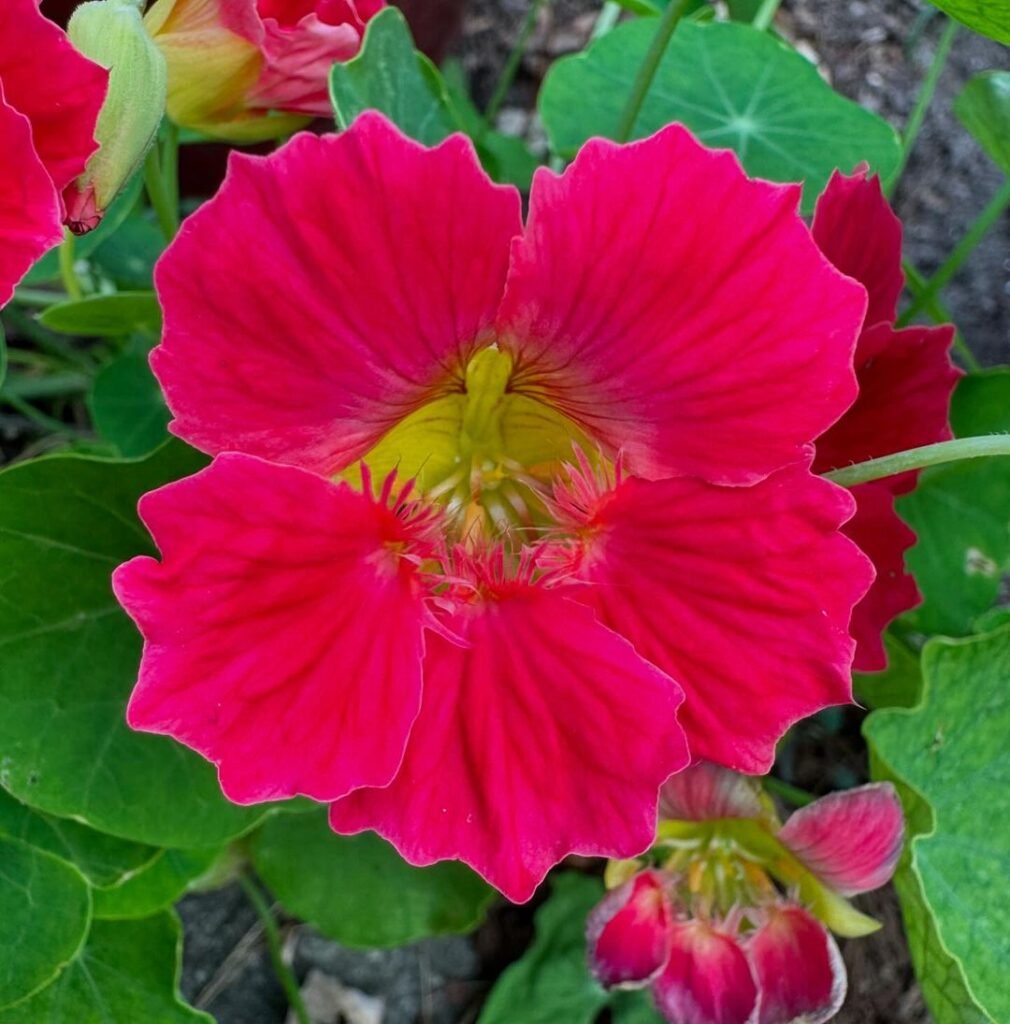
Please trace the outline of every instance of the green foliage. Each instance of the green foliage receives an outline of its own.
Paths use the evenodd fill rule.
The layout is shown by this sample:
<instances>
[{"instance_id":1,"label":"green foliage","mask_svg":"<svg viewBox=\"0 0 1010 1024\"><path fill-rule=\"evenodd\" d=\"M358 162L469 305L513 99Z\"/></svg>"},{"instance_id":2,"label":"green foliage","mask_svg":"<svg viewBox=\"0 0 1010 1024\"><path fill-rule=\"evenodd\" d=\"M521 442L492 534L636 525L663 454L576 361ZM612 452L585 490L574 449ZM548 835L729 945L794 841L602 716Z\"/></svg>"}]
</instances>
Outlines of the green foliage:
<instances>
[{"instance_id":1,"label":"green foliage","mask_svg":"<svg viewBox=\"0 0 1010 1024\"><path fill-rule=\"evenodd\" d=\"M112 594L110 576L117 565L135 555L153 553L150 540L135 512L141 494L198 469L205 459L174 441L143 461L115 462L72 456L49 457L16 465L0 473L0 560L5 572L0 623L3 669L0 675L0 783L22 802L60 817L73 817L97 829L141 842L176 847L214 845L251 827L263 811L236 807L222 798L212 766L171 739L132 732L125 724L123 709L136 678L142 640Z\"/></svg>"},{"instance_id":2,"label":"green foliage","mask_svg":"<svg viewBox=\"0 0 1010 1024\"><path fill-rule=\"evenodd\" d=\"M0 1007L22 1000L50 982L76 955L88 931L91 909L89 888L85 879L74 867L51 854L14 839L0 836ZM35 1016L31 1021L38 1024L42 1018Z\"/></svg>"},{"instance_id":3,"label":"green foliage","mask_svg":"<svg viewBox=\"0 0 1010 1024\"><path fill-rule=\"evenodd\" d=\"M185 1005L178 994L180 933L177 918L166 913L140 920L120 922L95 921L85 946L57 980L28 1000L0 1012L0 1024L202 1024L213 1024L212 1018Z\"/></svg>"},{"instance_id":4,"label":"green foliage","mask_svg":"<svg viewBox=\"0 0 1010 1024\"><path fill-rule=\"evenodd\" d=\"M91 296L79 300L60 303L49 307L40 314L39 321L43 326L58 333L83 337L114 337L139 332L157 336L161 329L161 309L154 291L135 291Z\"/></svg>"},{"instance_id":5,"label":"green foliage","mask_svg":"<svg viewBox=\"0 0 1010 1024\"><path fill-rule=\"evenodd\" d=\"M1010 72L991 71L976 76L969 81L955 102L955 111L966 128L979 142L989 155L1006 173L1010 174Z\"/></svg>"},{"instance_id":6,"label":"green foliage","mask_svg":"<svg viewBox=\"0 0 1010 1024\"><path fill-rule=\"evenodd\" d=\"M1003 0L931 0L935 5L976 31L1003 43L1010 44L1010 6Z\"/></svg>"},{"instance_id":7,"label":"green foliage","mask_svg":"<svg viewBox=\"0 0 1010 1024\"><path fill-rule=\"evenodd\" d=\"M888 662L885 671L873 673L855 673L854 683L857 699L871 708L890 707L910 707L915 705L920 697L922 682L919 654L892 633L886 633L884 639Z\"/></svg>"},{"instance_id":8,"label":"green foliage","mask_svg":"<svg viewBox=\"0 0 1010 1024\"><path fill-rule=\"evenodd\" d=\"M116 885L94 890L94 917L104 919L115 919L147 917L169 907L189 889L193 883L206 873L221 855L221 849L212 847L195 850L159 850L151 861L135 874Z\"/></svg>"},{"instance_id":9,"label":"green foliage","mask_svg":"<svg viewBox=\"0 0 1010 1024\"><path fill-rule=\"evenodd\" d=\"M922 703L915 708L878 711L867 720L865 731L882 773L892 775L904 785L912 825L911 858L900 887L925 984L941 986L934 1012L942 1020L1005 1020L1010 1018L1010 992L1006 985L1006 965L1010 960L1010 935L1005 927L1010 914L1010 892L1006 885L1006 871L1010 858L1010 750L1005 739L1010 731L1010 627L966 641L934 640L927 645L923 658L924 687Z\"/></svg>"},{"instance_id":10,"label":"green foliage","mask_svg":"<svg viewBox=\"0 0 1010 1024\"><path fill-rule=\"evenodd\" d=\"M340 127L346 128L364 111L370 109L381 111L410 137L429 145L439 142L457 129L439 73L429 61L415 50L410 31L402 14L394 7L387 7L369 21L361 51L353 60L333 66L330 78L330 89L336 120Z\"/></svg>"},{"instance_id":11,"label":"green foliage","mask_svg":"<svg viewBox=\"0 0 1010 1024\"><path fill-rule=\"evenodd\" d=\"M170 415L158 383L149 367L146 346L140 345L108 362L96 375L89 400L93 421L100 435L114 446L120 455L130 458L148 454L166 440Z\"/></svg>"},{"instance_id":12,"label":"green foliage","mask_svg":"<svg viewBox=\"0 0 1010 1024\"><path fill-rule=\"evenodd\" d=\"M808 210L836 167L848 171L864 160L885 180L897 166L901 151L894 131L878 117L835 93L805 59L768 34L737 23L702 24L682 22L668 47L635 125L633 138L644 138L672 121L684 122L707 146L734 148L749 174L777 181L805 181L804 208ZM653 38L654 22L644 19L623 24L598 40L586 52L557 61L549 73L540 94L540 111L555 151L569 157L591 136L614 137L631 85Z\"/></svg>"},{"instance_id":13,"label":"green foliage","mask_svg":"<svg viewBox=\"0 0 1010 1024\"><path fill-rule=\"evenodd\" d=\"M505 971L492 991L479 1020L479 1024L512 1024L521 1018L525 1024L592 1024L611 998L589 974L586 964L585 925L588 914L603 895L603 887L598 879L573 873L554 875L551 898L537 911L535 939L523 957Z\"/></svg>"},{"instance_id":14,"label":"green foliage","mask_svg":"<svg viewBox=\"0 0 1010 1024\"><path fill-rule=\"evenodd\" d=\"M421 869L408 866L390 845L371 833L348 837L335 835L328 827L324 810L298 815L279 814L270 818L251 840L251 854L258 873L283 905L291 912L314 925L325 934L346 945L382 947L398 945L436 934L468 931L479 922L495 893L463 864L444 863Z\"/></svg>"},{"instance_id":15,"label":"green foliage","mask_svg":"<svg viewBox=\"0 0 1010 1024\"><path fill-rule=\"evenodd\" d=\"M975 619L993 605L999 595L1001 576L1010 569L1010 458L989 458L956 463L925 471L915 492L898 500L898 512L917 533L918 543L907 553L907 563L923 593L924 603L903 618L907 625L925 634L965 635L973 631ZM1000 368L968 376L959 383L952 406L952 422L956 436L964 437L1010 431L1010 369Z\"/></svg>"}]
</instances>

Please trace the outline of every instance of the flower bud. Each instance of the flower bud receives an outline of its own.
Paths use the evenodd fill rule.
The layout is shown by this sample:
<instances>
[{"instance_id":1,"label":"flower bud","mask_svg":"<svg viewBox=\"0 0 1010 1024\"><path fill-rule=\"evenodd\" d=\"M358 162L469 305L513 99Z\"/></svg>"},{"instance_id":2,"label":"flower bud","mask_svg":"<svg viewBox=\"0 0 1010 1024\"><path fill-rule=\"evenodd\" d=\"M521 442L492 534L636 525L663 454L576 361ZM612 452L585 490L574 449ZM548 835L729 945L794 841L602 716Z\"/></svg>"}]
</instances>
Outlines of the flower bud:
<instances>
[{"instance_id":1,"label":"flower bud","mask_svg":"<svg viewBox=\"0 0 1010 1024\"><path fill-rule=\"evenodd\" d=\"M329 115L328 74L333 64L356 56L368 19L383 6L382 0L156 0L145 17L147 28L166 59L168 68L168 114L178 124L233 143L251 143L286 136L316 117Z\"/></svg>"},{"instance_id":2,"label":"flower bud","mask_svg":"<svg viewBox=\"0 0 1010 1024\"><path fill-rule=\"evenodd\" d=\"M110 72L108 90L95 133L100 148L89 160L84 173L66 189L67 225L76 233L85 233L97 226L108 207L142 164L156 137L166 106L167 73L164 59L146 32L137 0L92 0L76 9L68 25L68 35L77 50Z\"/></svg>"}]
</instances>

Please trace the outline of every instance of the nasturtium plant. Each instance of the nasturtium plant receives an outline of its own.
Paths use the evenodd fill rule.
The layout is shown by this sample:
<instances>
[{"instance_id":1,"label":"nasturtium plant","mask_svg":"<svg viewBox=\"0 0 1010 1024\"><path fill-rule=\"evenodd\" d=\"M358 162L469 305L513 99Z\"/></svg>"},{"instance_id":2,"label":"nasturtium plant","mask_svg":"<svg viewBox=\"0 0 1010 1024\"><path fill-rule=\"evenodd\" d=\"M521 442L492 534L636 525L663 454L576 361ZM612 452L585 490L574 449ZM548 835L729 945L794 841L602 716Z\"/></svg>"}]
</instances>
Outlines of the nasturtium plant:
<instances>
[{"instance_id":1,"label":"nasturtium plant","mask_svg":"<svg viewBox=\"0 0 1010 1024\"><path fill-rule=\"evenodd\" d=\"M486 1024L792 1024L836 1018L902 1020L914 987L890 998L871 971L915 978L934 1024L1009 1022L1006 868L1010 861L1010 695L1010 372L1000 238L1010 200L1010 80L996 49L938 13L887 0L866 14L870 49L886 14L889 101L871 110L879 83L842 55L825 5L771 0L531 0L520 17L466 0L88 0L59 24L33 0L2 0L0 13L0 1024L236 1024L234 963L277 974L257 981L267 1015L313 1024L321 990L355 1018L395 996L363 983L417 958L424 1001L402 1017ZM865 942L899 901L906 945L889 941L848 985L840 942ZM995 39L1010 42L1010 19L996 0L937 0L937 8ZM960 164L993 174L992 160L1008 178L966 223ZM461 984L427 985L427 961L445 954Z\"/></svg>"}]
</instances>

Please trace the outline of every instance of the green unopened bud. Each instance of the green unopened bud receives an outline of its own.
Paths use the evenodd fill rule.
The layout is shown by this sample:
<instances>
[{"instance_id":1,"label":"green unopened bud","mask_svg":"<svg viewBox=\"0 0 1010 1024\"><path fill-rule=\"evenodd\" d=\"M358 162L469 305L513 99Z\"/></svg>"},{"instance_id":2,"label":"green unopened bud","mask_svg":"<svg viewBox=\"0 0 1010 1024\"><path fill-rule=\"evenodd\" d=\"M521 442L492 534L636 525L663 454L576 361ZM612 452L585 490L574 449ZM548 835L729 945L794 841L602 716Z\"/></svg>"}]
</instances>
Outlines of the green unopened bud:
<instances>
[{"instance_id":1,"label":"green unopened bud","mask_svg":"<svg viewBox=\"0 0 1010 1024\"><path fill-rule=\"evenodd\" d=\"M141 0L92 0L77 8L70 20L67 32L75 48L93 61L109 70L108 92L97 123L96 134L99 148L90 159L84 172L66 191L67 224L74 233L82 234L97 226L107 208L140 167L156 137L166 107L167 73L164 58L146 31L140 10Z\"/></svg>"}]
</instances>

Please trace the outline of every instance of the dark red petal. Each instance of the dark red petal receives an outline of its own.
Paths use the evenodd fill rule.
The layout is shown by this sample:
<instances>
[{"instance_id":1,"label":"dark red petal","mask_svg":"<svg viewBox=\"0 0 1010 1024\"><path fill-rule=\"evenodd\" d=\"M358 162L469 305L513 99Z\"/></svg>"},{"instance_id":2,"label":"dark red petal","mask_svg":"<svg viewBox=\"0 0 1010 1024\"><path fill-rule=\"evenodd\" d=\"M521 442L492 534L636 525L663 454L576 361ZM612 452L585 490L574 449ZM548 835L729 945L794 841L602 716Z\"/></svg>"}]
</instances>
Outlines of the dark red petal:
<instances>
[{"instance_id":1,"label":"dark red petal","mask_svg":"<svg viewBox=\"0 0 1010 1024\"><path fill-rule=\"evenodd\" d=\"M601 140L590 140L561 177L542 169L534 181L526 235L515 243L505 300L499 318L500 344L516 358L515 389L539 396L577 421L612 451L621 450L632 473L652 478L684 473L719 483L749 483L808 456L809 443L840 416L856 396L851 357L865 309L864 289L841 276L820 253L796 212L799 190L747 179L734 154L705 149L681 126L673 125L644 141L624 146Z\"/></svg>"},{"instance_id":2,"label":"dark red petal","mask_svg":"<svg viewBox=\"0 0 1010 1024\"><path fill-rule=\"evenodd\" d=\"M412 540L410 528L391 510L349 489L305 472L240 455L224 455L202 472L144 496L140 511L162 553L162 559L136 558L115 573L115 592L146 638L140 677L126 713L133 728L172 735L218 765L223 790L234 802L247 803L302 794L326 802L363 785L385 785L396 773L421 700L422 604L410 565L394 553Z\"/></svg>"},{"instance_id":3,"label":"dark red petal","mask_svg":"<svg viewBox=\"0 0 1010 1024\"><path fill-rule=\"evenodd\" d=\"M825 796L794 813L779 832L779 837L824 883L845 897L879 888L892 877L902 850L904 831L904 818L901 804L893 787L888 783L876 783Z\"/></svg>"},{"instance_id":4,"label":"dark red petal","mask_svg":"<svg viewBox=\"0 0 1010 1024\"><path fill-rule=\"evenodd\" d=\"M882 322L893 323L904 282L902 267L902 225L883 195L879 177L868 177L867 169L860 169L851 177L835 172L817 203L812 229L815 240L829 260L840 270L865 286L870 299L864 323L869 326Z\"/></svg>"},{"instance_id":5,"label":"dark red petal","mask_svg":"<svg viewBox=\"0 0 1010 1024\"><path fill-rule=\"evenodd\" d=\"M676 926L672 931L670 957L666 968L654 984L653 989L657 1007L670 1024L757 1024L757 988L750 966L736 939L700 921L692 921Z\"/></svg>"},{"instance_id":6,"label":"dark red petal","mask_svg":"<svg viewBox=\"0 0 1010 1024\"><path fill-rule=\"evenodd\" d=\"M748 941L747 952L757 978L760 995L760 1014L758 1024L822 1024L836 1015L844 1000L847 988L847 978L843 961L834 940L821 924L803 909L795 906L769 908L767 920Z\"/></svg>"},{"instance_id":7,"label":"dark red petal","mask_svg":"<svg viewBox=\"0 0 1010 1024\"><path fill-rule=\"evenodd\" d=\"M510 239L521 230L517 191L494 186L481 169L469 140L456 135L431 151L410 140L379 114L365 114L339 136L300 135L269 158L235 157L221 192L189 220L158 266L157 283L165 311L165 334L151 361L176 417L172 430L206 452L237 450L329 474L341 470L367 452L392 426L444 390L458 388L466 359L486 339L504 286Z\"/></svg>"},{"instance_id":8,"label":"dark red petal","mask_svg":"<svg viewBox=\"0 0 1010 1024\"><path fill-rule=\"evenodd\" d=\"M428 634L423 705L397 778L385 789L360 790L331 806L331 823L336 831L349 834L372 828L392 842L409 863L421 865L451 858L463 859L514 902L527 901L550 868L570 853L626 858L640 854L655 838L659 786L669 775L685 766L689 756L676 714L684 696L674 682L639 656L627 641L600 625L590 610L543 586L515 581L448 620L447 629L467 642L464 648L435 633Z\"/></svg>"},{"instance_id":9,"label":"dark red petal","mask_svg":"<svg viewBox=\"0 0 1010 1024\"><path fill-rule=\"evenodd\" d=\"M887 658L883 642L883 631L896 617L919 604L922 599L914 579L905 569L904 552L915 543L916 535L896 514L894 494L883 483L875 482L851 488L856 502L856 514L842 528L844 533L851 538L870 559L876 571L876 576L869 590L853 611L851 632L857 643L853 668L864 673L886 669Z\"/></svg>"},{"instance_id":10,"label":"dark red petal","mask_svg":"<svg viewBox=\"0 0 1010 1024\"><path fill-rule=\"evenodd\" d=\"M951 362L949 354L955 328L948 326L932 328L916 326L898 330L886 324L879 324L862 334L856 352L856 372L860 390L856 402L834 427L818 439L814 471L821 472L950 438L949 411L951 396L960 373ZM897 493L914 485L914 474L889 479L888 486Z\"/></svg>"},{"instance_id":11,"label":"dark red petal","mask_svg":"<svg viewBox=\"0 0 1010 1024\"><path fill-rule=\"evenodd\" d=\"M597 980L606 987L621 985L644 985L663 969L669 956L672 913L666 896L663 876L657 871L644 871L610 892L592 912L587 923L587 943L590 967Z\"/></svg>"}]
</instances>

